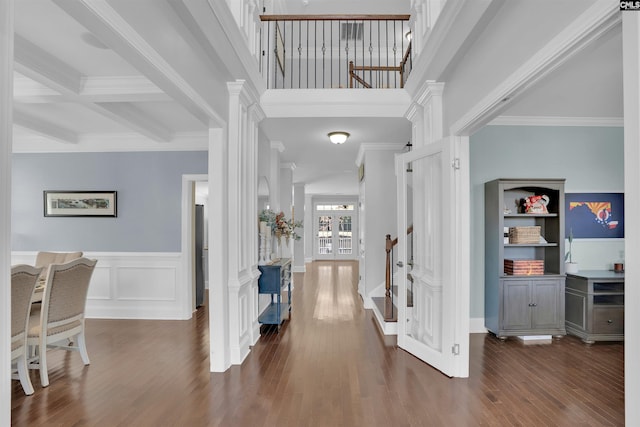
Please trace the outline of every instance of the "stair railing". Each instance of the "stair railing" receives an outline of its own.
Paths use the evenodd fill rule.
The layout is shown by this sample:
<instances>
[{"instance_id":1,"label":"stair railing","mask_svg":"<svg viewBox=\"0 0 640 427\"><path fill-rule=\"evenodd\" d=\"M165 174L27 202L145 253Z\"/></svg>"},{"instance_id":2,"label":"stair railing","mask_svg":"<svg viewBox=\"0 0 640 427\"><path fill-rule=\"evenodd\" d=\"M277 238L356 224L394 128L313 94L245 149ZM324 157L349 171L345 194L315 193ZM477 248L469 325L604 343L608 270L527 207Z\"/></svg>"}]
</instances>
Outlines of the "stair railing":
<instances>
[{"instance_id":1,"label":"stair railing","mask_svg":"<svg viewBox=\"0 0 640 427\"><path fill-rule=\"evenodd\" d=\"M385 307L383 315L385 320L391 320L395 318L395 313L393 301L393 291L394 281L392 272L393 258L393 249L398 243L398 237L392 240L390 234L387 234L385 243L386 257L385 288L385 302L384 307ZM410 267L413 263L413 239L411 239L409 258L408 265ZM410 226L407 230L407 235L411 235L413 238L413 226ZM412 300L412 291L410 294Z\"/></svg>"},{"instance_id":2,"label":"stair railing","mask_svg":"<svg viewBox=\"0 0 640 427\"><path fill-rule=\"evenodd\" d=\"M410 71L411 61L409 15L261 15L262 27L260 34L261 55L260 68L268 89L358 88L403 88Z\"/></svg>"}]
</instances>

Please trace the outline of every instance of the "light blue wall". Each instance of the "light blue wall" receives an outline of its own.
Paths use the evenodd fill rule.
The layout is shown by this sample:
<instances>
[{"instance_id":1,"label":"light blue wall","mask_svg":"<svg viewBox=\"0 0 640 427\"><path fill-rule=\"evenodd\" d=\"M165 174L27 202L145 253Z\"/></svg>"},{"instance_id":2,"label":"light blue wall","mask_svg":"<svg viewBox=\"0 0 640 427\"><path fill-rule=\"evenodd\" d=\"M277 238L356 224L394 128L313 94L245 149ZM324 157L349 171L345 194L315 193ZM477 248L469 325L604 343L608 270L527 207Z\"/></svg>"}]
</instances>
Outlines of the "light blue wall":
<instances>
[{"instance_id":1,"label":"light blue wall","mask_svg":"<svg viewBox=\"0 0 640 427\"><path fill-rule=\"evenodd\" d=\"M483 308L484 294L484 182L498 178L566 178L565 192L624 192L623 155L623 129L612 127L550 127L528 126L487 126L470 137L471 217L471 318L484 318ZM575 240L573 244L573 254L581 269L607 269L623 256L624 239L602 240Z\"/></svg>"},{"instance_id":2,"label":"light blue wall","mask_svg":"<svg viewBox=\"0 0 640 427\"><path fill-rule=\"evenodd\" d=\"M118 152L112 153L83 153L13 154L12 162L12 251L52 250L57 251L141 252L177 252L181 250L181 190L183 174L207 174L207 152ZM117 191L117 218L53 217L43 217L43 190L74 190Z\"/></svg>"}]
</instances>

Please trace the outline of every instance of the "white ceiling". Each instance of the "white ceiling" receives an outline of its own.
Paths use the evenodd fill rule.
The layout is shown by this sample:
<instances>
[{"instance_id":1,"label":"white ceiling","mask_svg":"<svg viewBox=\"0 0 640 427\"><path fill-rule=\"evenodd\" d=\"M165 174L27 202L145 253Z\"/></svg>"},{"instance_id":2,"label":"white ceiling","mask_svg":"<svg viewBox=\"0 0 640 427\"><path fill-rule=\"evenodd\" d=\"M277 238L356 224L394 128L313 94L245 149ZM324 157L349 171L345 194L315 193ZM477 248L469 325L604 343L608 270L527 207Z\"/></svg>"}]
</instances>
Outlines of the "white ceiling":
<instances>
[{"instance_id":1,"label":"white ceiling","mask_svg":"<svg viewBox=\"0 0 640 427\"><path fill-rule=\"evenodd\" d=\"M14 151L18 151L28 142L43 135L47 137L50 150L67 149L70 144L125 135L143 135L155 144L180 141L182 137L205 134L208 122L201 112L206 109L224 120L226 116L226 97L216 95L226 92L226 84L231 78L228 61L197 42L204 32L187 12L187 1L132 0L98 0L85 2L65 0L16 0L15 6L16 48ZM308 192L326 194L357 194L355 158L361 143L390 143L405 144L410 138L410 125L406 119L374 118L267 119L261 124L264 132L270 139L284 143L283 161L295 163L294 181L308 183ZM503 114L510 117L622 118L622 65L620 28L616 28L512 103ZM276 7L291 13L409 13L409 1L365 0L282 0ZM327 133L334 130L344 130L352 133L349 141L340 147L328 143Z\"/></svg>"}]
</instances>

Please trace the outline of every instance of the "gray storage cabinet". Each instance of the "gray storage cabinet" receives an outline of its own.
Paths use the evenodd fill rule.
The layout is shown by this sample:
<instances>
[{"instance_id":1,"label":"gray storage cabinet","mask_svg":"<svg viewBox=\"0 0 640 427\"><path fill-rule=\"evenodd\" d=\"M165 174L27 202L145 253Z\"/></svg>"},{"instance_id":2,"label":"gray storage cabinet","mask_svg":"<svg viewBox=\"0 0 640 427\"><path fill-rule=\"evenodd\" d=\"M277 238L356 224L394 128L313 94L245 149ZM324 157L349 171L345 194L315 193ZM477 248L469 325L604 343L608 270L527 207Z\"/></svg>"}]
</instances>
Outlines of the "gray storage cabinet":
<instances>
[{"instance_id":1,"label":"gray storage cabinet","mask_svg":"<svg viewBox=\"0 0 640 427\"><path fill-rule=\"evenodd\" d=\"M485 183L485 327L502 340L510 336L547 335L561 336L566 334L565 323L564 220L564 179L498 179ZM527 227L540 226L540 234L545 240L534 243L511 243L505 235L508 227ZM504 260L537 260L544 264L544 271L529 275L506 274ZM520 212L518 208L520 199L534 195L549 195L548 213L529 214Z\"/></svg>"},{"instance_id":2,"label":"gray storage cabinet","mask_svg":"<svg viewBox=\"0 0 640 427\"><path fill-rule=\"evenodd\" d=\"M568 333L580 337L586 343L590 344L596 341L619 341L624 340L624 284L625 280L624 273L620 272L592 270L587 270L572 274L568 274L566 284L566 328Z\"/></svg>"}]
</instances>

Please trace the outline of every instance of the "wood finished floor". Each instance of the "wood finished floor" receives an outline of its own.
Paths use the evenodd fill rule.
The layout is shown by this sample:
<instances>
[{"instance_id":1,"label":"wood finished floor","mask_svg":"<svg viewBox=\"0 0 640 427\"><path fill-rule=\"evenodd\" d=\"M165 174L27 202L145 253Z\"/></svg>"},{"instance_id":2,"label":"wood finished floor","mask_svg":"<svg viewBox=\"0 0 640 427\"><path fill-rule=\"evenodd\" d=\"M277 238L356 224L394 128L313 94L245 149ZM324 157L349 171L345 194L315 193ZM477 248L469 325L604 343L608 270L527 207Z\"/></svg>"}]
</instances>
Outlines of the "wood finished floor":
<instances>
[{"instance_id":1,"label":"wood finished floor","mask_svg":"<svg viewBox=\"0 0 640 427\"><path fill-rule=\"evenodd\" d=\"M190 321L87 320L87 345L92 364L84 368L78 354L56 350L50 351L50 387L41 389L37 372L30 373L36 393L25 397L17 380L12 383L12 423L16 426L408 426L589 426L624 425L623 343L587 345L570 336L548 345L525 345L516 339L502 342L490 335L476 334L471 335L470 379L450 379L395 346L395 340L380 335L369 312L364 310L357 292L357 264L352 262L317 262L307 265L307 274L295 274L292 317L278 333L274 328L267 329L244 363L223 373L209 373L208 351L207 310L202 307Z\"/></svg>"}]
</instances>

